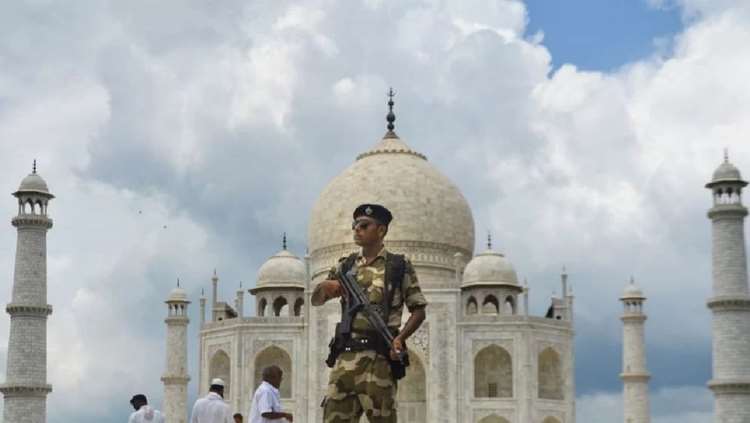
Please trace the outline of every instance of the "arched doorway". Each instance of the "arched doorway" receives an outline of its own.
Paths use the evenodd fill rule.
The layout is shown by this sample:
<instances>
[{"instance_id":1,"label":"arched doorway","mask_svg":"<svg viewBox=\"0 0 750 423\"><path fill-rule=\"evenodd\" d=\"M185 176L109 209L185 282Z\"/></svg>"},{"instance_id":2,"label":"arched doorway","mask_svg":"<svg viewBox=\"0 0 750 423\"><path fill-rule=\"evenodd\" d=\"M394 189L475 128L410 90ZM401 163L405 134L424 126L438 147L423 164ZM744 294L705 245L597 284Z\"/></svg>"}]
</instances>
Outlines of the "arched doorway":
<instances>
[{"instance_id":1,"label":"arched doorway","mask_svg":"<svg viewBox=\"0 0 750 423\"><path fill-rule=\"evenodd\" d=\"M507 350L496 345L491 345L482 349L476 356L474 360L474 396L477 398L509 398L513 396L513 382L512 359Z\"/></svg>"},{"instance_id":2,"label":"arched doorway","mask_svg":"<svg viewBox=\"0 0 750 423\"><path fill-rule=\"evenodd\" d=\"M478 422L480 423L509 423L508 420L502 417L493 414L489 416L485 417Z\"/></svg>"},{"instance_id":3,"label":"arched doorway","mask_svg":"<svg viewBox=\"0 0 750 423\"><path fill-rule=\"evenodd\" d=\"M563 392L563 386L560 355L552 348L548 347L539 354L538 367L538 394L539 398L560 400L564 399Z\"/></svg>"},{"instance_id":4,"label":"arched doorway","mask_svg":"<svg viewBox=\"0 0 750 423\"><path fill-rule=\"evenodd\" d=\"M292 365L291 359L288 353L283 349L276 346L270 346L257 355L255 361L254 387L253 391L259 386L262 381L262 372L264 368L273 365L280 367L283 373L282 383L279 389L281 398L292 398L292 386L293 382Z\"/></svg>"},{"instance_id":5,"label":"arched doorway","mask_svg":"<svg viewBox=\"0 0 750 423\"><path fill-rule=\"evenodd\" d=\"M224 350L218 350L211 359L209 363L209 382L215 378L219 378L223 380L225 384L224 391L224 398L230 398L231 386L231 381L230 377L231 368L229 355Z\"/></svg>"}]
</instances>

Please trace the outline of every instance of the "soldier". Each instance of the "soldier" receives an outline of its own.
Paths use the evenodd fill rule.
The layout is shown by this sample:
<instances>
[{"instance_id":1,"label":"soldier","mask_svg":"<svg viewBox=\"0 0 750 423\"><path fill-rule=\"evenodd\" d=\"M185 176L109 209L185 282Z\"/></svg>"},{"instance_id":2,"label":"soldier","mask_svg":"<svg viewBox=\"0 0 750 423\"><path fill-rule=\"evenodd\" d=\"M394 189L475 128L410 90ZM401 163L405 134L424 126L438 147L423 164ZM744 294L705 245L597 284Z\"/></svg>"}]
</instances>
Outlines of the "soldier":
<instances>
[{"instance_id":1,"label":"soldier","mask_svg":"<svg viewBox=\"0 0 750 423\"><path fill-rule=\"evenodd\" d=\"M331 269L326 280L319 283L314 289L311 300L312 305L319 306L330 299L342 296L343 290L338 275L351 269L356 270L356 279L369 299L370 303L381 307L384 319L394 337L392 350L382 348L384 342L361 312L352 317L352 330L344 351L339 354L331 372L326 396L323 401L324 413L323 423L356 423L364 412L370 423L389 423L397 421L395 398L396 394L396 382L391 366L397 362L399 353L405 349L405 340L417 330L425 318L426 301L421 291L413 266L401 255L390 253L385 249L383 241L392 218L391 214L384 206L373 204L363 204L356 208L353 214L352 230L355 243L361 247L360 251L340 260L338 265ZM411 314L403 328L399 331L404 303Z\"/></svg>"}]
</instances>

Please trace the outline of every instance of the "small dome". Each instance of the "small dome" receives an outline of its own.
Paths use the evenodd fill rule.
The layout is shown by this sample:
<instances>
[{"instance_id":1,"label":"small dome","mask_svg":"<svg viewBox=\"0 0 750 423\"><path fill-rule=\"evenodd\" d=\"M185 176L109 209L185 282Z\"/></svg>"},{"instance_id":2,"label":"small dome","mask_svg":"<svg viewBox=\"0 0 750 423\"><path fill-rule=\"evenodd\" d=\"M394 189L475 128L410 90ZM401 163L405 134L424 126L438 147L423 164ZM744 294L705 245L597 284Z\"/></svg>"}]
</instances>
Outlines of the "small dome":
<instances>
[{"instance_id":1,"label":"small dome","mask_svg":"<svg viewBox=\"0 0 750 423\"><path fill-rule=\"evenodd\" d=\"M501 254L490 249L474 257L466 266L464 270L462 285L464 287L474 285L518 285L518 280L516 272L510 262Z\"/></svg>"},{"instance_id":2,"label":"small dome","mask_svg":"<svg viewBox=\"0 0 750 423\"><path fill-rule=\"evenodd\" d=\"M17 193L26 192L33 192L43 194L48 196L52 196L49 191L48 185L41 176L34 172L25 177L22 181L17 192Z\"/></svg>"},{"instance_id":3,"label":"small dome","mask_svg":"<svg viewBox=\"0 0 750 423\"><path fill-rule=\"evenodd\" d=\"M169 302L187 302L188 300L187 293L184 289L180 287L175 287L170 293L167 300Z\"/></svg>"},{"instance_id":4,"label":"small dome","mask_svg":"<svg viewBox=\"0 0 750 423\"><path fill-rule=\"evenodd\" d=\"M255 289L267 287L295 287L304 288L306 277L306 269L304 263L297 256L284 249L279 252L267 260L260 268L257 275L257 283Z\"/></svg>"},{"instance_id":5,"label":"small dome","mask_svg":"<svg viewBox=\"0 0 750 423\"><path fill-rule=\"evenodd\" d=\"M622 299L640 299L645 298L641 289L635 284L633 279L632 279L625 288L623 292Z\"/></svg>"},{"instance_id":6,"label":"small dome","mask_svg":"<svg viewBox=\"0 0 750 423\"><path fill-rule=\"evenodd\" d=\"M738 180L742 180L740 172L735 166L727 161L725 161L713 172L712 182Z\"/></svg>"}]
</instances>

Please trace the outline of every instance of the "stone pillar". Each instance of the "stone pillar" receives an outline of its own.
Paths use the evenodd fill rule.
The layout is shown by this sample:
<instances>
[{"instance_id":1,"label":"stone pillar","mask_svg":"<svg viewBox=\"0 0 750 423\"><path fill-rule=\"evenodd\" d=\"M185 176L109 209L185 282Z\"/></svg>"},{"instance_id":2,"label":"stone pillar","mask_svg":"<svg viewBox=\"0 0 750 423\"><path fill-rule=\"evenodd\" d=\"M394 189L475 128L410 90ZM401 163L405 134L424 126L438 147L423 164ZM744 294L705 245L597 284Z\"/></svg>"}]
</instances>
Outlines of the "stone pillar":
<instances>
[{"instance_id":1,"label":"stone pillar","mask_svg":"<svg viewBox=\"0 0 750 423\"><path fill-rule=\"evenodd\" d=\"M624 306L624 312L621 318L623 325L623 369L620 375L623 382L623 399L624 423L650 423L650 410L648 384L650 376L646 366L644 331L644 324L647 318L643 311L643 303L646 299L631 279L631 283L627 286L623 295L620 299Z\"/></svg>"},{"instance_id":2,"label":"stone pillar","mask_svg":"<svg viewBox=\"0 0 750 423\"><path fill-rule=\"evenodd\" d=\"M189 321L187 314L188 301L185 291L178 286L172 292L166 302L168 309L168 315L165 321L167 326L166 347L166 369L161 379L164 385L163 411L166 423L187 423L187 385L190 379L187 370L187 328Z\"/></svg>"},{"instance_id":3,"label":"stone pillar","mask_svg":"<svg viewBox=\"0 0 750 423\"><path fill-rule=\"evenodd\" d=\"M0 388L4 396L4 421L10 423L42 423L46 421L46 398L52 387L47 382L47 318L52 312L52 307L47 302L46 235L53 223L47 216L47 206L50 199L55 197L49 193L46 183L35 171L23 180L18 191L13 194L19 200L19 214L11 220L18 232L12 298L6 309L11 318L7 360L7 380Z\"/></svg>"},{"instance_id":4,"label":"stone pillar","mask_svg":"<svg viewBox=\"0 0 750 423\"><path fill-rule=\"evenodd\" d=\"M741 423L750 421L750 341L747 336L750 332L750 296L748 290L747 267L744 233L744 221L748 211L742 204L741 193L747 182L743 181L739 171L726 159L714 173L712 181L705 186L712 190L714 203L708 214L712 222L712 245L713 295L706 303L713 314L712 324L713 342L713 378L708 384L715 396L714 419L715 423Z\"/></svg>"}]
</instances>

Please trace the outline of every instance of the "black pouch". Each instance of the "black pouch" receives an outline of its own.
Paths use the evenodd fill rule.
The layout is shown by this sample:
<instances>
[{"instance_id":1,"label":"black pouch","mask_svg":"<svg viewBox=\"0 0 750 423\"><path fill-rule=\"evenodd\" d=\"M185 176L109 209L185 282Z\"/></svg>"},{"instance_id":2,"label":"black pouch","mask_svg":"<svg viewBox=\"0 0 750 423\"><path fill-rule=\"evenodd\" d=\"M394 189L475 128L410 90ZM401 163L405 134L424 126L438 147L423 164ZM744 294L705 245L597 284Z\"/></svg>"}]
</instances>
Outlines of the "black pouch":
<instances>
[{"instance_id":1,"label":"black pouch","mask_svg":"<svg viewBox=\"0 0 750 423\"><path fill-rule=\"evenodd\" d=\"M340 332L340 323L336 323L335 334L329 343L329 352L328 356L325 361L326 365L330 368L333 368L335 364L338 357L343 350L344 344L344 340L342 335Z\"/></svg>"},{"instance_id":2,"label":"black pouch","mask_svg":"<svg viewBox=\"0 0 750 423\"><path fill-rule=\"evenodd\" d=\"M390 365L392 377L396 380L402 379L406 374L406 369L410 364L409 355L405 353L403 361L394 361L389 358L388 360Z\"/></svg>"}]
</instances>

